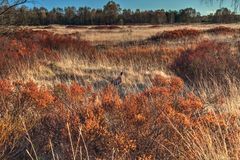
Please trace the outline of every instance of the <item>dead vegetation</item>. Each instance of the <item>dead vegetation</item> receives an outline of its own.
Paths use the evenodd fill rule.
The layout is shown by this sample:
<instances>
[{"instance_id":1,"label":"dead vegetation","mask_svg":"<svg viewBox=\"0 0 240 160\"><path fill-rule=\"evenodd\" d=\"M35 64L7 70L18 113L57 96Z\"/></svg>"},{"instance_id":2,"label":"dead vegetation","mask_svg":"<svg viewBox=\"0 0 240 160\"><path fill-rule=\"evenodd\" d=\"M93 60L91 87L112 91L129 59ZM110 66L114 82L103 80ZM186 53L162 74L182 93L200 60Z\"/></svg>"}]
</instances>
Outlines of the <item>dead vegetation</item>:
<instances>
[{"instance_id":1,"label":"dead vegetation","mask_svg":"<svg viewBox=\"0 0 240 160\"><path fill-rule=\"evenodd\" d=\"M76 26L70 26L65 29L68 34L61 34L44 31L37 31L26 29L1 37L0 58L1 75L0 86L0 159L106 159L110 158L115 159L240 159L239 96L239 33L237 29L219 27L211 29L189 29L165 31L156 34L158 41L149 41L152 34L134 41L124 37L124 32L119 33L125 43L107 44L104 38L101 49L95 42L86 41L86 37L92 34L92 29L78 35ZM122 83L115 86L111 86L111 81L117 77L123 71ZM110 30L137 30L136 26L126 27ZM76 32L69 32L72 28ZM107 41L112 41L110 36ZM144 26L148 29L152 26ZM232 32L228 36L224 34Z\"/></svg>"}]
</instances>

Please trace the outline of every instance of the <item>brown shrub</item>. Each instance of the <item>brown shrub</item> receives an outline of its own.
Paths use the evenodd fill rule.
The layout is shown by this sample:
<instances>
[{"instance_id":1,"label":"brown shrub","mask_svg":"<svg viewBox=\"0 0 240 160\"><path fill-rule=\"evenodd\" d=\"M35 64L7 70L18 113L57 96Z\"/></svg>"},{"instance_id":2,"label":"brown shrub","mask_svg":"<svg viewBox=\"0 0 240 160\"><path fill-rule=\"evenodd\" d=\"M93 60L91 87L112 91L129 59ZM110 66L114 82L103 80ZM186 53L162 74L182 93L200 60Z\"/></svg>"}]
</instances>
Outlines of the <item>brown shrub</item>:
<instances>
[{"instance_id":1,"label":"brown shrub","mask_svg":"<svg viewBox=\"0 0 240 160\"><path fill-rule=\"evenodd\" d=\"M162 26L158 25L153 25L149 26L149 28L160 28Z\"/></svg>"},{"instance_id":2,"label":"brown shrub","mask_svg":"<svg viewBox=\"0 0 240 160\"><path fill-rule=\"evenodd\" d=\"M237 118L230 114L228 115L207 113L203 115L199 114L204 109L202 101L192 93L185 93L184 88L184 83L180 78L174 77L165 78L161 76L157 76L153 80L153 87L146 90L141 93L127 95L124 99L120 99L116 90L112 85L108 87L99 93L92 92L91 89L82 87L75 83L69 86L62 84L54 87L53 91L49 89L36 86L33 82L25 83L18 82L13 85L6 81L1 81L0 87L4 88L3 95L0 91L2 97L11 97L10 99L4 98L5 109L0 113L4 116L8 115L13 118L11 123L15 124L18 120L22 121L17 117L21 116L25 121L30 122L29 115L37 115L38 120L33 123L27 123L28 132L34 145L39 158L48 159L52 158L52 152L49 146L49 139L51 139L54 152L63 159L68 159L73 156L69 134L74 145L77 151L86 145L87 151L82 149L82 153L77 152L77 157L87 158L87 153L91 159L111 157L114 147L114 157L117 159L121 158L128 159L140 159L144 157L151 157L155 159L159 159L166 158L170 159L193 158L199 158L202 156L197 154L196 146L191 143L201 144L206 142L202 133L219 133L217 127L221 127L222 131L219 135L219 140L222 144L226 141L230 144L226 146L232 158L236 158L237 146L232 145L236 136L239 133L235 125L235 132L224 123L230 118L232 127L236 124ZM4 139L0 139L1 158L22 159L28 158L26 149L32 154L31 147L24 137L26 133L18 127L14 132L5 129L4 134ZM8 128L9 119L2 119L0 122L0 127ZM79 138L80 132L85 139ZM191 142L186 142L190 135ZM14 146L10 145L15 142Z\"/></svg>"},{"instance_id":3,"label":"brown shrub","mask_svg":"<svg viewBox=\"0 0 240 160\"><path fill-rule=\"evenodd\" d=\"M171 67L178 75L187 81L193 83L197 83L203 80L207 81L212 82L213 80L222 84L226 84L226 80L223 75L229 74L233 78L239 77L239 62L236 54L232 54L230 49L230 45L227 43L218 42L210 41L202 41L195 49L190 49L185 52L178 58L172 63Z\"/></svg>"},{"instance_id":4,"label":"brown shrub","mask_svg":"<svg viewBox=\"0 0 240 160\"><path fill-rule=\"evenodd\" d=\"M54 26L50 25L46 26L44 26L43 29L55 29Z\"/></svg>"},{"instance_id":5,"label":"brown shrub","mask_svg":"<svg viewBox=\"0 0 240 160\"><path fill-rule=\"evenodd\" d=\"M235 33L239 31L235 29L228 27L220 26L218 27L212 28L205 31L204 30L205 33L214 34L224 34Z\"/></svg>"},{"instance_id":6,"label":"brown shrub","mask_svg":"<svg viewBox=\"0 0 240 160\"><path fill-rule=\"evenodd\" d=\"M89 27L87 26L72 25L68 25L64 28L71 29L87 29Z\"/></svg>"},{"instance_id":7,"label":"brown shrub","mask_svg":"<svg viewBox=\"0 0 240 160\"><path fill-rule=\"evenodd\" d=\"M103 30L107 29L106 30L121 29L122 28L116 25L98 25L100 26L96 26L89 28L92 29Z\"/></svg>"},{"instance_id":8,"label":"brown shrub","mask_svg":"<svg viewBox=\"0 0 240 160\"><path fill-rule=\"evenodd\" d=\"M167 31L161 32L163 33L158 33L155 35L151 37L150 36L150 40L154 41L167 40L176 40L184 38L191 38L199 36L201 33L200 31L192 29L178 29L180 30Z\"/></svg>"},{"instance_id":9,"label":"brown shrub","mask_svg":"<svg viewBox=\"0 0 240 160\"><path fill-rule=\"evenodd\" d=\"M31 40L32 44L37 45L46 49L57 50L64 50L83 51L81 52L86 51L89 49L91 49L91 45L87 41L75 38L74 38L70 35L65 35L55 34L51 32L43 31L42 31L23 30L16 32L15 32L9 36L13 39L15 39L21 42L26 43Z\"/></svg>"},{"instance_id":10,"label":"brown shrub","mask_svg":"<svg viewBox=\"0 0 240 160\"><path fill-rule=\"evenodd\" d=\"M55 61L59 59L60 55L59 54L60 51L65 50L71 51L73 53L77 53L78 55L87 56L87 55L92 56L94 51L94 48L86 41L73 37L69 35L60 35L45 31L20 30L10 34L6 36L2 36L0 39L0 75L10 73L14 69L18 71L24 67L27 63L29 66L33 66L34 61L37 59L46 59ZM92 54L87 54L91 52Z\"/></svg>"}]
</instances>

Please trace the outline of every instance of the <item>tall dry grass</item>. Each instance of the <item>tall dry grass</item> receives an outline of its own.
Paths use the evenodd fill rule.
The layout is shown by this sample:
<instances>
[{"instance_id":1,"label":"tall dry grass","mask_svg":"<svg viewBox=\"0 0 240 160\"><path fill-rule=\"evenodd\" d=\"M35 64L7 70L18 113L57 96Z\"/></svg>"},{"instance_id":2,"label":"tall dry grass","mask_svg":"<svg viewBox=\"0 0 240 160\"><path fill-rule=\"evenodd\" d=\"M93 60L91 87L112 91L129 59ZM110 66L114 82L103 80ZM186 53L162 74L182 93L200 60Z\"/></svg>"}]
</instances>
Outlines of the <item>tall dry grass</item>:
<instances>
[{"instance_id":1,"label":"tall dry grass","mask_svg":"<svg viewBox=\"0 0 240 160\"><path fill-rule=\"evenodd\" d=\"M239 47L238 32L234 32L224 40L220 38L228 29L216 28L215 30L201 31L201 36L162 38L160 42L148 41L148 37L133 43L128 41L112 45L95 46L78 35L64 35L38 31L23 30L1 38L2 46L0 50L3 69L1 73L0 88L0 141L1 159L97 159L220 159L239 159L240 138L239 125L239 95L238 68L238 61ZM119 75L122 70L124 72L122 85L112 86L110 82ZM169 36L177 31L163 32Z\"/></svg>"}]
</instances>

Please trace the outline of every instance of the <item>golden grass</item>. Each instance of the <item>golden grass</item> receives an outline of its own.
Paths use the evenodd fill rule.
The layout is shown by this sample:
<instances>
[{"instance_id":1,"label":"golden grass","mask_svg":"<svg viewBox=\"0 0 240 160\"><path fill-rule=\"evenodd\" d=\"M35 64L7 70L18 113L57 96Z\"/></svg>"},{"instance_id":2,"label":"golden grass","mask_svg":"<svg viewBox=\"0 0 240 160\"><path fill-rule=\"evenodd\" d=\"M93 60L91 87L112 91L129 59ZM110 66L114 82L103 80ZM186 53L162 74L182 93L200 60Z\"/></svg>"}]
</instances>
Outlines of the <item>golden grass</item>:
<instances>
[{"instance_id":1,"label":"golden grass","mask_svg":"<svg viewBox=\"0 0 240 160\"><path fill-rule=\"evenodd\" d=\"M83 39L99 44L105 43L105 44L122 42L126 41L130 41L143 40L159 32L174 30L179 29L191 29L204 30L216 27L220 25L215 24L204 25L200 24L192 24L190 25L159 25L159 27L151 27L151 25L129 26L119 26L122 28L120 29L109 30L105 29L106 30L89 29L93 26L85 26L88 28L71 29L67 28L67 30L65 26L54 25L51 29L44 29L44 27L26 27L36 30L45 30L56 33L61 34L79 34ZM221 25L222 26L234 28L239 28L239 24L223 24L225 25Z\"/></svg>"},{"instance_id":2,"label":"golden grass","mask_svg":"<svg viewBox=\"0 0 240 160\"><path fill-rule=\"evenodd\" d=\"M175 78L174 72L168 66L181 54L187 50L196 48L199 43L206 40L236 44L240 39L239 34L227 35L213 35L205 33L196 38L190 38L157 42L147 42L142 45L137 42L144 41L153 35L160 32L178 29L188 28L202 30L216 27L218 25L204 25L196 24L194 25L183 25L137 26L120 26L122 29L104 30L90 29L91 26L76 28L55 25L47 28L41 27L26 27L36 30L45 30L60 34L72 34L88 41L100 48L96 48L96 60L90 57L84 57L66 50L60 50L60 56L58 60L52 60L42 59L34 63L34 66L27 66L22 71L16 70L4 77L12 82L20 81L27 82L31 80L41 86L47 86L52 93L55 88L58 84L62 83L74 86L75 82L85 87L89 86L93 86L94 96L90 98L86 95L83 99L71 102L69 101L61 106L46 109L44 114L36 111L30 108L24 113L20 110L15 113L0 115L0 148L7 146L16 145L11 143L20 141L29 150L24 150L31 159L38 159L38 156L45 153L38 153L39 148L38 143L42 143L41 138L33 137L32 128L44 124L41 120L46 115L50 116L51 125L55 126L59 121L66 122L66 127L67 131L65 137L64 142L59 142L56 137L63 132L58 130L45 144L47 144L48 159L52 159L57 160L62 158L58 155L63 155L57 144L64 144L70 154L69 159L92 159L95 155L89 154L91 143L89 141L99 141L98 137L90 137L96 132L87 134L82 129L83 125L77 126L71 126L75 119L71 119L74 114L86 113L81 111L88 107L87 116L90 124L101 131L97 136L107 135L105 130L101 130L102 124L95 122L98 120L103 120L110 129L114 133L116 141L109 142L117 148L111 148L111 153L99 153L100 155L105 154L109 156L113 159L130 159L134 157L140 160L151 159L157 159L154 155L155 150L152 152L146 147L150 151L146 154L144 150L132 152L130 150L136 147L127 135L115 133L114 129L120 129L124 131L130 131L131 127L135 131L129 133L138 135L140 139L148 134L148 129L154 128L157 124L148 122L144 114L149 107L142 103L136 104L132 101L135 97L143 95L143 91L154 86L153 81L156 76L161 76L163 81L159 89L168 88L169 84L164 86L170 78ZM191 86L186 83L179 95L162 96L152 94L147 102L153 105L149 108L157 107L168 100L176 96L185 97L187 92L191 92L198 96L203 104L203 109L195 115L187 117L194 120L194 116L198 118L213 115L208 120L206 125L211 126L213 121L216 126L213 130L199 127L200 125L192 126L185 133L174 121L180 120L166 116L166 121L173 135L177 135L178 139L174 142L167 142L149 136L145 140L156 144L166 152L165 154L172 159L201 159L205 160L232 159L240 159L240 132L231 129L239 128L239 121L232 123L230 118L223 118L223 121L215 121L221 115L229 114L235 116L239 119L240 115L240 93L239 82L231 77L227 72L223 75L229 80L226 89L214 80L212 85L203 80L195 86ZM122 86L115 87L116 91L109 87L111 80L117 77L122 70L124 72ZM136 109L133 116L128 119L124 119L129 112L116 107L122 106L124 102L124 107L130 111ZM235 54L239 54L236 46L231 45L231 53ZM135 127L145 121L152 126L144 126L147 128ZM131 119L136 119L139 124L135 125L128 126L127 122L132 122ZM223 26L240 29L238 24L227 24ZM4 151L0 157L5 158L8 151ZM228 140L226 135L232 135L231 140L234 139L234 142ZM167 134L170 131L162 129L159 135L163 132ZM155 116L155 113L150 113L149 119ZM140 147L144 146L143 142L139 141ZM146 99L140 97L137 102ZM136 43L128 44L129 41L135 41ZM48 111L52 111L55 115L51 115ZM98 144L105 149L104 144ZM128 108L128 105L134 107L136 108ZM67 117L61 117L64 113ZM170 137L170 139L176 139L176 137ZM60 115L61 119L55 118ZM230 154L235 152L235 156ZM153 100L157 102L152 104ZM106 107L112 107L112 110ZM27 142L22 139L26 138Z\"/></svg>"}]
</instances>

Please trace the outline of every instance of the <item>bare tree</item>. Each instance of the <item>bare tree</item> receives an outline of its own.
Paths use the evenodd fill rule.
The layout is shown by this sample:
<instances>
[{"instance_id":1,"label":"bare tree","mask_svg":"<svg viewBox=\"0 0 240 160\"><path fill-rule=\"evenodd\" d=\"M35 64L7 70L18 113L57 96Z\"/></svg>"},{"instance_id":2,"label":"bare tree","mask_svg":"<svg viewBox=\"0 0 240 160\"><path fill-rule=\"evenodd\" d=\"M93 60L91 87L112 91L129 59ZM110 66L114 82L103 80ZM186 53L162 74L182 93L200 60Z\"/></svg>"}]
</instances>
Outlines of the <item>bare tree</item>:
<instances>
[{"instance_id":1,"label":"bare tree","mask_svg":"<svg viewBox=\"0 0 240 160\"><path fill-rule=\"evenodd\" d=\"M29 0L0 0L0 15L1 19L0 26L0 35L4 34L8 34L20 28L13 26L15 25L10 25L7 20L8 19L14 15L10 12L10 11L16 7L20 5L22 5L28 2Z\"/></svg>"},{"instance_id":2,"label":"bare tree","mask_svg":"<svg viewBox=\"0 0 240 160\"><path fill-rule=\"evenodd\" d=\"M9 5L5 6L7 7L5 8L1 11L0 12L0 16L4 14L10 10L11 9L19 5L21 5L27 2L29 0L15 0L12 2L7 4ZM4 0L0 0L0 4L2 4L0 6L5 4L7 2Z\"/></svg>"},{"instance_id":3,"label":"bare tree","mask_svg":"<svg viewBox=\"0 0 240 160\"><path fill-rule=\"evenodd\" d=\"M215 3L219 3L220 7L222 5L224 1L231 1L232 5L233 6L235 10L240 9L240 0L200 0L203 2L212 4Z\"/></svg>"}]
</instances>

